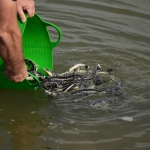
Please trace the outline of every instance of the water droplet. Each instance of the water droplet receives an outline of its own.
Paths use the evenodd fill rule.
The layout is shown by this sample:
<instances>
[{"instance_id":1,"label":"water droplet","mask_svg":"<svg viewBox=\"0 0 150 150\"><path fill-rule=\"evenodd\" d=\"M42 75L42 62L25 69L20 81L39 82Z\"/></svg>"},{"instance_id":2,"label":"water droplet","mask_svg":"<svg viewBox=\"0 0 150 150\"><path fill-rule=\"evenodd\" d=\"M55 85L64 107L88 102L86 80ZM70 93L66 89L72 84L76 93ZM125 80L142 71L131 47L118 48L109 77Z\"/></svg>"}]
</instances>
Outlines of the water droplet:
<instances>
[{"instance_id":1,"label":"water droplet","mask_svg":"<svg viewBox=\"0 0 150 150\"><path fill-rule=\"evenodd\" d=\"M78 129L76 128L74 128L73 131L78 131Z\"/></svg>"},{"instance_id":2,"label":"water droplet","mask_svg":"<svg viewBox=\"0 0 150 150\"><path fill-rule=\"evenodd\" d=\"M59 150L59 147L57 147L57 150Z\"/></svg>"},{"instance_id":3,"label":"water droplet","mask_svg":"<svg viewBox=\"0 0 150 150\"><path fill-rule=\"evenodd\" d=\"M77 51L77 49L73 48L74 49L70 49L73 51Z\"/></svg>"},{"instance_id":4,"label":"water droplet","mask_svg":"<svg viewBox=\"0 0 150 150\"><path fill-rule=\"evenodd\" d=\"M78 100L74 100L74 102L78 102Z\"/></svg>"},{"instance_id":5,"label":"water droplet","mask_svg":"<svg viewBox=\"0 0 150 150\"><path fill-rule=\"evenodd\" d=\"M49 125L52 126L55 124L51 122L50 121Z\"/></svg>"},{"instance_id":6,"label":"water droplet","mask_svg":"<svg viewBox=\"0 0 150 150\"><path fill-rule=\"evenodd\" d=\"M74 124L76 122L74 121L70 121L70 124Z\"/></svg>"},{"instance_id":7,"label":"water droplet","mask_svg":"<svg viewBox=\"0 0 150 150\"><path fill-rule=\"evenodd\" d=\"M34 114L35 112L36 111L32 111L31 114Z\"/></svg>"}]
</instances>

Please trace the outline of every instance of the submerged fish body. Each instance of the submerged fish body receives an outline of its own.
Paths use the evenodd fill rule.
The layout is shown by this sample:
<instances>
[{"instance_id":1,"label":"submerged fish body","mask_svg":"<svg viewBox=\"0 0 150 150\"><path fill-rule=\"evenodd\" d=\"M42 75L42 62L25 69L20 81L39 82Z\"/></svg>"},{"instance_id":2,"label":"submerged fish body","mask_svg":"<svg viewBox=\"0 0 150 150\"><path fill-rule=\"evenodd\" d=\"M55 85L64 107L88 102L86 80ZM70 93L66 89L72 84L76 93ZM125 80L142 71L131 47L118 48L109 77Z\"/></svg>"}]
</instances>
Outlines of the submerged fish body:
<instances>
[{"instance_id":1,"label":"submerged fish body","mask_svg":"<svg viewBox=\"0 0 150 150\"><path fill-rule=\"evenodd\" d=\"M94 81L95 85L100 85L104 83L104 81L101 77L97 76L94 76L96 77L92 80Z\"/></svg>"},{"instance_id":2,"label":"submerged fish body","mask_svg":"<svg viewBox=\"0 0 150 150\"><path fill-rule=\"evenodd\" d=\"M90 106L95 107L108 108L109 104L110 105L108 101L104 99L97 99L99 100L92 101L90 104Z\"/></svg>"}]
</instances>

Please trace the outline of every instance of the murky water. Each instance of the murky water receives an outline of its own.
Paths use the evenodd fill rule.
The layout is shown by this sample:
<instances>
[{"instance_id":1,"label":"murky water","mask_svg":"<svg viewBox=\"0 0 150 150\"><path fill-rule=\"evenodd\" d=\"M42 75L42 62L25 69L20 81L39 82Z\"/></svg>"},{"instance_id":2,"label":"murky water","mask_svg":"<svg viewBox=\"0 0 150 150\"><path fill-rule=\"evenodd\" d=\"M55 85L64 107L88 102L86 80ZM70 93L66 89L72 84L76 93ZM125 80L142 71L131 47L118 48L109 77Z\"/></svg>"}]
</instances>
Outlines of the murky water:
<instances>
[{"instance_id":1,"label":"murky water","mask_svg":"<svg viewBox=\"0 0 150 150\"><path fill-rule=\"evenodd\" d=\"M150 149L150 94L149 90L150 86L150 33L150 0L102 0L74 0L70 1L64 0L35 0L36 6L36 12L45 20L54 23L62 30L63 36L61 42L54 50L54 72L63 72L75 64L80 63L84 63L94 67L99 63L104 68L116 68L115 75L122 81L123 87L127 94L126 99L113 106L108 110L103 110L98 107L94 108L89 105L90 100L100 99L98 95L82 96L78 97L70 96L64 96L53 98L46 97L42 92L36 91L20 91L16 90L0 89L0 149L5 150L38 150L36 149L44 150L48 149L55 150L95 150L138 149L146 150ZM52 38L57 39L56 34L52 34ZM127 120L121 118L128 117Z\"/></svg>"}]
</instances>

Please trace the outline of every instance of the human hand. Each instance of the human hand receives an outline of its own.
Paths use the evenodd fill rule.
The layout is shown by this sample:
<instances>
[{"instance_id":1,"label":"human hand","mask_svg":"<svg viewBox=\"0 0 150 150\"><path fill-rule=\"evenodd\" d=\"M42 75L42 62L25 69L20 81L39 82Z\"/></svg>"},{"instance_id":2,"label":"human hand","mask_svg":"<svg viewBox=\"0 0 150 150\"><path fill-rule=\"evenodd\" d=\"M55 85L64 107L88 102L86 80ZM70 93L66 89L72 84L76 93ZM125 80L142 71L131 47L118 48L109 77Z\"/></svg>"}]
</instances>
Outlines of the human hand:
<instances>
[{"instance_id":1,"label":"human hand","mask_svg":"<svg viewBox=\"0 0 150 150\"><path fill-rule=\"evenodd\" d=\"M24 11L26 11L28 15L28 17L33 17L35 12L35 5L33 0L17 0L17 11L22 22L25 22L26 21L26 17L25 16Z\"/></svg>"},{"instance_id":2,"label":"human hand","mask_svg":"<svg viewBox=\"0 0 150 150\"><path fill-rule=\"evenodd\" d=\"M26 67L24 67L20 72L19 71L17 75L17 73L15 74L8 71L7 70L2 73L5 74L7 78L11 81L16 82L21 82L28 77L28 73Z\"/></svg>"}]
</instances>

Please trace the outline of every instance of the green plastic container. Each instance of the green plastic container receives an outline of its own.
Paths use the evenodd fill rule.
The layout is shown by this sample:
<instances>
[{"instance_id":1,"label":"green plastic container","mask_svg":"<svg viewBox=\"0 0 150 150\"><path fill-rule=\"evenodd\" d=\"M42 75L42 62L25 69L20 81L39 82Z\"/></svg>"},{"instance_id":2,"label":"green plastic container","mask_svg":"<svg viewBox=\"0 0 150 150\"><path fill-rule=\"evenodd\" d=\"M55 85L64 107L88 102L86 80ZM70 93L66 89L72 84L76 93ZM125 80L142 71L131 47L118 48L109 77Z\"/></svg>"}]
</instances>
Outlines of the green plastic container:
<instances>
[{"instance_id":1,"label":"green plastic container","mask_svg":"<svg viewBox=\"0 0 150 150\"><path fill-rule=\"evenodd\" d=\"M55 25L51 23L43 21L36 13L34 16L35 17L29 18L28 17L25 23L21 23L21 22L18 18L18 24L22 33L23 43L23 51L24 57L31 60L37 64L38 66L38 70L39 72L43 72L43 69L41 68L46 68L50 70L54 69L53 68L53 50L57 45L60 41L62 34L59 28ZM35 89L40 83L38 79L33 75L29 73L34 79L33 81L29 81L25 79L23 82L16 83L9 81L3 73L2 73L5 69L5 67L1 58L0 59L0 88L20 89ZM50 26L56 29L58 34L58 38L57 41L52 41L50 37L50 34L47 28L49 26Z\"/></svg>"}]
</instances>

